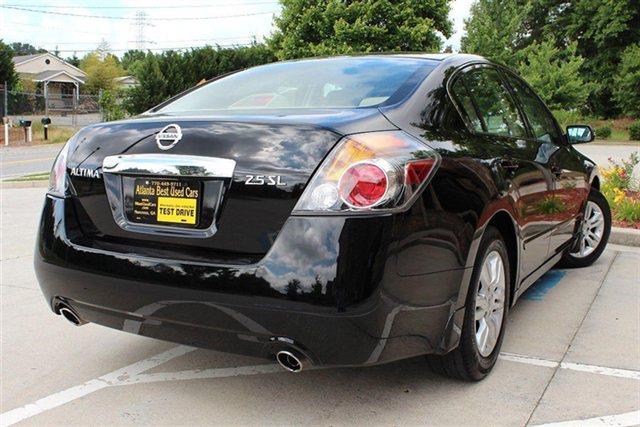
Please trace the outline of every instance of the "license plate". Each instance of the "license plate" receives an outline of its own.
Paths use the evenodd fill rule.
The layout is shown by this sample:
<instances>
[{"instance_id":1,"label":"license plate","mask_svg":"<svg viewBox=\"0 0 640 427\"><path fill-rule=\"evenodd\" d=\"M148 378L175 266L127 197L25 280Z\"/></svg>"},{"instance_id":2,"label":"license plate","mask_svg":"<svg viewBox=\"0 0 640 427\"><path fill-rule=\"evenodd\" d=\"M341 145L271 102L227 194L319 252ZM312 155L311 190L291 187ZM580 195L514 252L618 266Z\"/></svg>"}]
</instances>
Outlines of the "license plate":
<instances>
[{"instance_id":1,"label":"license plate","mask_svg":"<svg viewBox=\"0 0 640 427\"><path fill-rule=\"evenodd\" d=\"M199 215L201 195L201 183L197 181L183 181L139 178L135 180L132 211L129 218L135 222L151 224L181 224L187 226L197 226Z\"/></svg>"}]
</instances>

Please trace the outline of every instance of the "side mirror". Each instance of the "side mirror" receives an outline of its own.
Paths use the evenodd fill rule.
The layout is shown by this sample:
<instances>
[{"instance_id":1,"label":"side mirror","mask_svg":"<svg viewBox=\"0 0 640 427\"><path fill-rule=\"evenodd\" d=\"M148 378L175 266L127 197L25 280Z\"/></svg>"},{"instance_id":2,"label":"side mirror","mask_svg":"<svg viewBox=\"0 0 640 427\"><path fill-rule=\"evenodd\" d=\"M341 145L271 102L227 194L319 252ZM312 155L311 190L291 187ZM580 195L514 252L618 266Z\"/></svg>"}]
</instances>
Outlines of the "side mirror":
<instances>
[{"instance_id":1,"label":"side mirror","mask_svg":"<svg viewBox=\"0 0 640 427\"><path fill-rule=\"evenodd\" d=\"M567 128L567 140L569 144L574 144L587 143L593 141L595 138L595 134L591 126L587 125L568 125Z\"/></svg>"}]
</instances>

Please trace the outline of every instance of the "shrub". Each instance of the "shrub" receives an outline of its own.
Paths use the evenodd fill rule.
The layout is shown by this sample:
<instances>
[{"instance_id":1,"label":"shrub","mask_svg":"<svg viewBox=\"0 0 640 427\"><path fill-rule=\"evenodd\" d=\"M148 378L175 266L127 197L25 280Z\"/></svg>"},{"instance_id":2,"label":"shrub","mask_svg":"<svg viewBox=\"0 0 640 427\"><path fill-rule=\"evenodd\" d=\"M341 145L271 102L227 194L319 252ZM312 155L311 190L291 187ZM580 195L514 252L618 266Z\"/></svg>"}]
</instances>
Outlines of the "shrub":
<instances>
[{"instance_id":1,"label":"shrub","mask_svg":"<svg viewBox=\"0 0 640 427\"><path fill-rule=\"evenodd\" d=\"M611 136L612 132L612 128L608 125L603 125L605 126L600 127L595 130L596 137L597 137L601 139L607 139Z\"/></svg>"},{"instance_id":2,"label":"shrub","mask_svg":"<svg viewBox=\"0 0 640 427\"><path fill-rule=\"evenodd\" d=\"M637 153L633 153L628 160L622 160L622 162L617 162L609 159L612 167L601 172L604 179L601 190L607 199L611 207L613 218L618 221L622 221L634 223L640 222L640 191L638 191L638 183L634 180L633 175L634 167L640 163L640 160Z\"/></svg>"},{"instance_id":3,"label":"shrub","mask_svg":"<svg viewBox=\"0 0 640 427\"><path fill-rule=\"evenodd\" d=\"M618 201L615 205L613 215L616 220L631 222L640 222L640 198L638 198L637 194L626 192L622 196L618 195Z\"/></svg>"},{"instance_id":4,"label":"shrub","mask_svg":"<svg viewBox=\"0 0 640 427\"><path fill-rule=\"evenodd\" d=\"M103 121L110 121L123 119L125 116L125 112L121 104L120 100L122 96L118 91L112 92L107 90L101 91L99 102L103 115Z\"/></svg>"},{"instance_id":5,"label":"shrub","mask_svg":"<svg viewBox=\"0 0 640 427\"><path fill-rule=\"evenodd\" d=\"M604 169L601 173L605 181L605 185L615 189L615 188L623 190L633 189L633 172L635 167L640 163L640 159L637 152L633 152L630 156L628 160L622 160L621 162L617 162L610 158L608 159L612 166L608 169Z\"/></svg>"},{"instance_id":6,"label":"shrub","mask_svg":"<svg viewBox=\"0 0 640 427\"><path fill-rule=\"evenodd\" d=\"M559 109L557 110L553 110L552 112L554 116L560 125L563 129L572 124L579 124L584 122L584 118L579 111L575 110L565 110Z\"/></svg>"},{"instance_id":7,"label":"shrub","mask_svg":"<svg viewBox=\"0 0 640 427\"><path fill-rule=\"evenodd\" d=\"M640 140L640 120L638 120L631 124L628 129L629 129L629 138L632 140L636 140L636 141Z\"/></svg>"}]
</instances>

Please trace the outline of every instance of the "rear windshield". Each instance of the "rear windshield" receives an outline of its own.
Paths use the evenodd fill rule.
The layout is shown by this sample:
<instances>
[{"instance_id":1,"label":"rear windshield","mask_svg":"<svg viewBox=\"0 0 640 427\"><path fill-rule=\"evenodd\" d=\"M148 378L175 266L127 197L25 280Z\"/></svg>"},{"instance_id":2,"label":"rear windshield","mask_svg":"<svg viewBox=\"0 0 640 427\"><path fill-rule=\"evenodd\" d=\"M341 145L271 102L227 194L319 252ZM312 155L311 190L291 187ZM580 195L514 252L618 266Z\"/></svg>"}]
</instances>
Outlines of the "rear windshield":
<instances>
[{"instance_id":1,"label":"rear windshield","mask_svg":"<svg viewBox=\"0 0 640 427\"><path fill-rule=\"evenodd\" d=\"M373 57L341 58L309 60L276 63L253 68L227 76L198 88L155 111L162 113L209 110L242 110L326 108L366 108L399 101L409 93L437 66L438 61L416 58Z\"/></svg>"}]
</instances>

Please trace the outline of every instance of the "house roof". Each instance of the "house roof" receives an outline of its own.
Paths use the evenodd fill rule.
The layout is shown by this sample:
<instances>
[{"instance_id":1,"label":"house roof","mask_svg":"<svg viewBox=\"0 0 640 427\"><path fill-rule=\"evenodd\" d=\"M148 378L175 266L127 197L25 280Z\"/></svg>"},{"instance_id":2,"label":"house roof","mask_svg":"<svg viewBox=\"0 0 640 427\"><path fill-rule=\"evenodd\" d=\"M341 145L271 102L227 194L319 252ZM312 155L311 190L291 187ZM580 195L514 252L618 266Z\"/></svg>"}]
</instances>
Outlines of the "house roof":
<instances>
[{"instance_id":1,"label":"house roof","mask_svg":"<svg viewBox=\"0 0 640 427\"><path fill-rule=\"evenodd\" d=\"M133 76L129 75L127 76L123 76L114 78L114 81L117 82L121 82L138 83L138 80Z\"/></svg>"},{"instance_id":2,"label":"house roof","mask_svg":"<svg viewBox=\"0 0 640 427\"><path fill-rule=\"evenodd\" d=\"M76 71L78 75L82 76L86 76L85 72L79 68L60 58L54 55L49 52L42 53L29 55L15 56L11 59L14 63L14 67L20 65L44 56L49 56L54 59L63 63L67 66Z\"/></svg>"},{"instance_id":3,"label":"house roof","mask_svg":"<svg viewBox=\"0 0 640 427\"><path fill-rule=\"evenodd\" d=\"M38 53L40 54L35 54L18 56L14 56L12 59L15 65L22 63L40 56L44 55L46 53Z\"/></svg>"},{"instance_id":4,"label":"house roof","mask_svg":"<svg viewBox=\"0 0 640 427\"><path fill-rule=\"evenodd\" d=\"M34 75L32 79L35 81L42 81L40 82L49 81L56 81L56 77L63 74L67 76L80 83L84 84L83 80L65 71L61 70L51 70L45 71Z\"/></svg>"}]
</instances>

